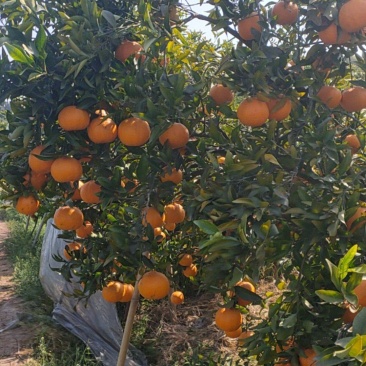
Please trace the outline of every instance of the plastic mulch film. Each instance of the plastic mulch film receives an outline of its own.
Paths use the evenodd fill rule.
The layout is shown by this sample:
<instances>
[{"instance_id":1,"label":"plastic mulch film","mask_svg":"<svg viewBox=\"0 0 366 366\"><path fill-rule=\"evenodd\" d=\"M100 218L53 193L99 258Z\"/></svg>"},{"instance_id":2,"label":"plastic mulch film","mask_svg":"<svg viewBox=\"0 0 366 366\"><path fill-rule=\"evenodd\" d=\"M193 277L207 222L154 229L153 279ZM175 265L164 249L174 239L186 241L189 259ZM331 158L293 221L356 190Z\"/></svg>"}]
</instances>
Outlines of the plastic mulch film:
<instances>
[{"instance_id":1,"label":"plastic mulch film","mask_svg":"<svg viewBox=\"0 0 366 366\"><path fill-rule=\"evenodd\" d=\"M54 228L52 218L47 223L47 227L42 246L40 272L40 280L46 293L55 303L53 314L54 320L80 339L91 349L97 360L101 361L106 366L115 366L117 362L123 331L119 321L115 304L106 302L102 297L99 290L89 298L87 303L83 300L78 299L73 296L65 296L68 294L72 294L75 288L79 288L80 284L67 282L61 274L57 271L52 270L51 268L60 268L63 264L53 259L53 255L62 255L66 242L57 236L62 232ZM130 344L128 356L124 366L144 366L148 364L143 353Z\"/></svg>"}]
</instances>

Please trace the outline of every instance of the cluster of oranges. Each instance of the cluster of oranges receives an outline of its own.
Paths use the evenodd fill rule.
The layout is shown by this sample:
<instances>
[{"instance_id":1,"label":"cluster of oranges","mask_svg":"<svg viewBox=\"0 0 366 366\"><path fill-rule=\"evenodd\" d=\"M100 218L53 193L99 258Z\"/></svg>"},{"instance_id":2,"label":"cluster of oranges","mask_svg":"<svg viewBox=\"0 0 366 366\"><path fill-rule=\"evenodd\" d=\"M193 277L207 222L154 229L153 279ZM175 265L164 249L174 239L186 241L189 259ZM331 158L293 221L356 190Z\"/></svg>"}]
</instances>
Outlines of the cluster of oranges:
<instances>
[{"instance_id":1,"label":"cluster of oranges","mask_svg":"<svg viewBox=\"0 0 366 366\"><path fill-rule=\"evenodd\" d=\"M191 254L185 253L185 254L180 255L178 264L184 268L182 272L185 277L194 277L197 275L198 271L197 265L193 263L193 258Z\"/></svg>"}]
</instances>

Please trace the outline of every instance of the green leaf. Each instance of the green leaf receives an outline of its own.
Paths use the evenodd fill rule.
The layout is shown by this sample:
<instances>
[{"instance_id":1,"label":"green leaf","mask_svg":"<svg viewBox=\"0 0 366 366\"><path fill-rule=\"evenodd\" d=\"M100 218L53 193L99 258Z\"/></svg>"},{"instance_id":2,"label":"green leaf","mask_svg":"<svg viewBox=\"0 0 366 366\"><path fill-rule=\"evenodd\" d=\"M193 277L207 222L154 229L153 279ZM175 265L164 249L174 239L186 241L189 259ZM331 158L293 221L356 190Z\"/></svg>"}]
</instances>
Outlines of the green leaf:
<instances>
[{"instance_id":1,"label":"green leaf","mask_svg":"<svg viewBox=\"0 0 366 366\"><path fill-rule=\"evenodd\" d=\"M210 221L208 220L195 220L194 223L197 226L205 233L211 235L212 235L219 231L218 227Z\"/></svg>"},{"instance_id":2,"label":"green leaf","mask_svg":"<svg viewBox=\"0 0 366 366\"><path fill-rule=\"evenodd\" d=\"M362 335L366 335L366 308L362 308L362 309L356 316L353 322L353 335L356 336L357 334Z\"/></svg>"},{"instance_id":3,"label":"green leaf","mask_svg":"<svg viewBox=\"0 0 366 366\"><path fill-rule=\"evenodd\" d=\"M234 287L236 296L237 296L244 300L250 301L254 304L258 304L262 302L262 298L257 294L247 289L240 286L236 286Z\"/></svg>"},{"instance_id":4,"label":"green leaf","mask_svg":"<svg viewBox=\"0 0 366 366\"><path fill-rule=\"evenodd\" d=\"M338 266L338 274L340 279L342 280L347 276L349 267L355 256L357 254L358 246L357 244L354 244L348 251L344 256L344 257L340 259Z\"/></svg>"},{"instance_id":5,"label":"green leaf","mask_svg":"<svg viewBox=\"0 0 366 366\"><path fill-rule=\"evenodd\" d=\"M269 162L275 165L280 166L281 166L276 158L271 154L264 154L264 159Z\"/></svg>"},{"instance_id":6,"label":"green leaf","mask_svg":"<svg viewBox=\"0 0 366 366\"><path fill-rule=\"evenodd\" d=\"M342 288L341 280L340 280L338 267L336 266L331 262L327 259L326 260L330 274L331 274L331 279L336 288L339 290Z\"/></svg>"},{"instance_id":7,"label":"green leaf","mask_svg":"<svg viewBox=\"0 0 366 366\"><path fill-rule=\"evenodd\" d=\"M340 303L345 300L344 299L343 295L340 292L332 290L319 290L315 291L316 295L328 303L332 303L330 304L336 303Z\"/></svg>"},{"instance_id":8,"label":"green leaf","mask_svg":"<svg viewBox=\"0 0 366 366\"><path fill-rule=\"evenodd\" d=\"M10 43L6 43L4 44L9 55L14 61L18 61L18 62L26 64L30 66L34 64L34 61L32 56L31 55L27 55L24 49L18 46L9 44Z\"/></svg>"},{"instance_id":9,"label":"green leaf","mask_svg":"<svg viewBox=\"0 0 366 366\"><path fill-rule=\"evenodd\" d=\"M46 33L44 27L40 25L39 30L35 39L35 45L40 55L44 55L45 53L44 51L47 39Z\"/></svg>"},{"instance_id":10,"label":"green leaf","mask_svg":"<svg viewBox=\"0 0 366 366\"><path fill-rule=\"evenodd\" d=\"M106 10L102 10L101 14L108 23L114 28L117 26L116 19L114 15L114 14L109 11Z\"/></svg>"}]
</instances>

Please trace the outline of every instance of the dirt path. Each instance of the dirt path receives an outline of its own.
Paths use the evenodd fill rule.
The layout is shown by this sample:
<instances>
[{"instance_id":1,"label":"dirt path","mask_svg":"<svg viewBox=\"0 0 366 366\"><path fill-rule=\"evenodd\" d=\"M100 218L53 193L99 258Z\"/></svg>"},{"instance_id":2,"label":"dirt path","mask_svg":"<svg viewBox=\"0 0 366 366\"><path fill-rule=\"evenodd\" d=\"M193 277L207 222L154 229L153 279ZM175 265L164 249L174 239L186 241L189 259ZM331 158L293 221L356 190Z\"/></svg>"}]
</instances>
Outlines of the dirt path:
<instances>
[{"instance_id":1,"label":"dirt path","mask_svg":"<svg viewBox=\"0 0 366 366\"><path fill-rule=\"evenodd\" d=\"M9 231L6 224L0 221L0 366L11 366L24 365L26 360L28 360L31 353L32 337L33 331L27 324L23 324L18 318L17 314L22 314L27 312L26 306L23 300L18 297L14 292L14 283L12 278L13 270L12 266L6 256L4 241L8 235Z\"/></svg>"}]
</instances>

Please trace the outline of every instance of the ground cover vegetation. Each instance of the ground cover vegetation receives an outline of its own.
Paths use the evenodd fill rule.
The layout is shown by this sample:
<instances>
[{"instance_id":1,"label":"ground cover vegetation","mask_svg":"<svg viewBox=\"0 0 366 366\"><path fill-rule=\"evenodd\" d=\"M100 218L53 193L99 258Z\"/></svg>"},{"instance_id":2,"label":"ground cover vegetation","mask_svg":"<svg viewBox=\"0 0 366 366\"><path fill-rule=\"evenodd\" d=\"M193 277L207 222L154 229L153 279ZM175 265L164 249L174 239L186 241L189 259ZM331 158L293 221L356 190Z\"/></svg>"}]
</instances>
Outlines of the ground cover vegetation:
<instances>
[{"instance_id":1,"label":"ground cover vegetation","mask_svg":"<svg viewBox=\"0 0 366 366\"><path fill-rule=\"evenodd\" d=\"M259 364L308 365L360 365L366 360L364 295L365 205L364 111L366 107L365 52L366 4L364 0L275 2L235 1L200 1L214 6L209 15L195 14L188 5L170 1L13 1L1 2L1 39L2 48L0 89L2 100L9 99L11 109L7 112L8 130L1 133L1 185L6 199L13 200L18 212L34 217L50 215L68 243L57 259L64 264L61 272L69 281L77 274L84 287L73 295L83 297L100 290L108 301L127 302L138 292L147 299L158 300L184 288L190 281L206 291L221 295L214 322L229 337L246 336L241 355L244 361L253 356ZM199 34L189 31L189 22L195 17L206 21L214 32L225 32L233 38L222 46L203 40ZM282 294L277 297L256 295L256 288L264 268L271 266ZM268 309L267 315L255 323L250 321L249 304L256 304ZM184 299L175 293L173 303Z\"/></svg>"}]
</instances>

